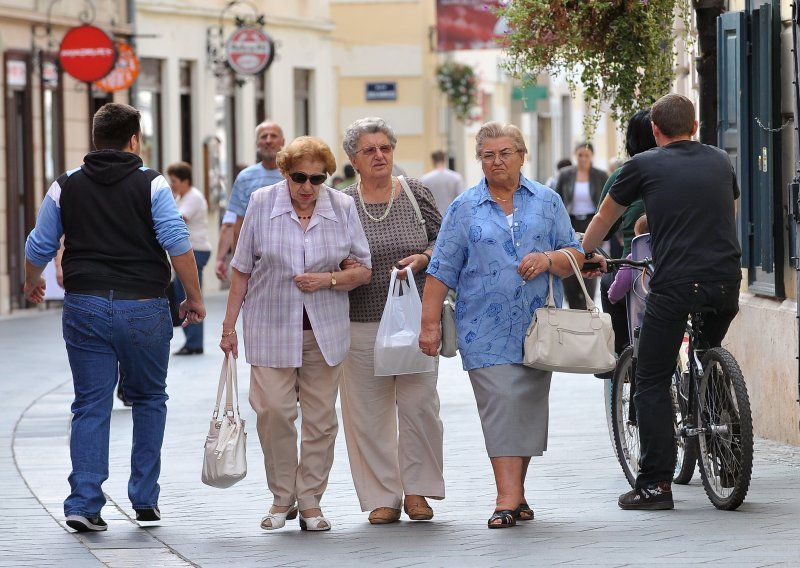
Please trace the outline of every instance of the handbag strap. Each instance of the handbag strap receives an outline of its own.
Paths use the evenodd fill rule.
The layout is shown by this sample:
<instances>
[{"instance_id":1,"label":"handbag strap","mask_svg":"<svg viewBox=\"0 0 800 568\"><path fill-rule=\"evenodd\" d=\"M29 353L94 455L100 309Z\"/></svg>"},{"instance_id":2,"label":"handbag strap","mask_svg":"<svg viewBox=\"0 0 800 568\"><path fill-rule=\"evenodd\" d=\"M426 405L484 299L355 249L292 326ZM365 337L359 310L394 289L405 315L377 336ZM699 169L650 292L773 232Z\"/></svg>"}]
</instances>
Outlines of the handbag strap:
<instances>
[{"instance_id":1,"label":"handbag strap","mask_svg":"<svg viewBox=\"0 0 800 568\"><path fill-rule=\"evenodd\" d=\"M416 215L420 224L425 224L425 221L421 213L421 211L417 201L404 176L400 175L397 178L414 209Z\"/></svg>"},{"instance_id":2,"label":"handbag strap","mask_svg":"<svg viewBox=\"0 0 800 568\"><path fill-rule=\"evenodd\" d=\"M568 259L577 280L583 292L585 299L588 312L589 311L596 311L597 309L593 300L589 295L579 268L575 259L571 253L564 249L559 249L557 252L564 254Z\"/></svg>"},{"instance_id":3,"label":"handbag strap","mask_svg":"<svg viewBox=\"0 0 800 568\"><path fill-rule=\"evenodd\" d=\"M214 419L217 419L222 401L222 395L224 390L226 397L225 405L224 409L225 413L232 412L237 421L239 417L238 385L237 374L236 361L230 352L224 360L221 370L213 416Z\"/></svg>"}]
</instances>

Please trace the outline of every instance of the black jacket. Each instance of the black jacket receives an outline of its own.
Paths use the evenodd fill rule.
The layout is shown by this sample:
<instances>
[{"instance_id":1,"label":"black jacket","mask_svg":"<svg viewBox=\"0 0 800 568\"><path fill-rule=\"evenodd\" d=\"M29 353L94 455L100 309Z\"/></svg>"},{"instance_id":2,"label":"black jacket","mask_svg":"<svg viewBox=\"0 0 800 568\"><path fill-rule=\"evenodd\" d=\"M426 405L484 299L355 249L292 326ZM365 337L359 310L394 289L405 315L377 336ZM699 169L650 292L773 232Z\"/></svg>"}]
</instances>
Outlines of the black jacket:
<instances>
[{"instance_id":1,"label":"black jacket","mask_svg":"<svg viewBox=\"0 0 800 568\"><path fill-rule=\"evenodd\" d=\"M569 166L560 171L556 184L555 190L561 197L567 210L570 211L574 193L575 184L577 173L577 166ZM598 204L604 186L609 176L602 170L592 167L589 174L589 182L591 198L594 204Z\"/></svg>"}]
</instances>

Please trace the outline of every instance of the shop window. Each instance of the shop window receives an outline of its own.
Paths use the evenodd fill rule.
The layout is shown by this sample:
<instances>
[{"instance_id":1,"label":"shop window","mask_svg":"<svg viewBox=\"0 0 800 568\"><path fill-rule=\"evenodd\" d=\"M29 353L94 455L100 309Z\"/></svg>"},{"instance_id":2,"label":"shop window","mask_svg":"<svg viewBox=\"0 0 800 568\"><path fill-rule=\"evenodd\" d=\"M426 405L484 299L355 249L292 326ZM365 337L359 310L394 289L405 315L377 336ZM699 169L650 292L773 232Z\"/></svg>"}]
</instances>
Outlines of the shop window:
<instances>
[{"instance_id":1,"label":"shop window","mask_svg":"<svg viewBox=\"0 0 800 568\"><path fill-rule=\"evenodd\" d=\"M180 118L181 140L181 159L188 163L193 163L193 131L192 126L193 122L192 105L192 63L189 61L180 61Z\"/></svg>"},{"instance_id":2,"label":"shop window","mask_svg":"<svg viewBox=\"0 0 800 568\"><path fill-rule=\"evenodd\" d=\"M266 97L267 83L266 76L266 72L264 72L255 76L255 110L256 124L260 124L267 119L267 110L266 106L267 102Z\"/></svg>"},{"instance_id":3,"label":"shop window","mask_svg":"<svg viewBox=\"0 0 800 568\"><path fill-rule=\"evenodd\" d=\"M63 92L61 82L61 74L54 59L46 58L41 62L42 88L41 96L42 128L42 140L44 177L47 188L64 170Z\"/></svg>"},{"instance_id":4,"label":"shop window","mask_svg":"<svg viewBox=\"0 0 800 568\"><path fill-rule=\"evenodd\" d=\"M294 108L295 112L294 121L294 127L295 135L309 135L311 132L311 100L312 78L312 71L304 69L294 69Z\"/></svg>"},{"instance_id":5,"label":"shop window","mask_svg":"<svg viewBox=\"0 0 800 568\"><path fill-rule=\"evenodd\" d=\"M162 60L143 58L140 62L140 69L137 81L137 86L135 106L141 113L142 117L141 122L143 135L141 156L144 164L148 167L161 171L163 166L163 150L162 89L161 71L162 65Z\"/></svg>"}]
</instances>

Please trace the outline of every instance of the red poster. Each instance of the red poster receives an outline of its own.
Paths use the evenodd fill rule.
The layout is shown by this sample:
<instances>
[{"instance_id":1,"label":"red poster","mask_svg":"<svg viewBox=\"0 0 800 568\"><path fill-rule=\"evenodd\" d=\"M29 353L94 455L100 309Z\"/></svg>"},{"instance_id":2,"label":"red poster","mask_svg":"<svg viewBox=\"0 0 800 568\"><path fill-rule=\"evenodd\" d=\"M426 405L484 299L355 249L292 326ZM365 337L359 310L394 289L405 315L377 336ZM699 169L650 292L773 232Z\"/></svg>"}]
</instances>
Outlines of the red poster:
<instances>
[{"instance_id":1,"label":"red poster","mask_svg":"<svg viewBox=\"0 0 800 568\"><path fill-rule=\"evenodd\" d=\"M437 25L438 51L447 51L465 49L482 49L499 47L499 40L503 35L506 26L493 11L502 3L498 0L437 0Z\"/></svg>"}]
</instances>

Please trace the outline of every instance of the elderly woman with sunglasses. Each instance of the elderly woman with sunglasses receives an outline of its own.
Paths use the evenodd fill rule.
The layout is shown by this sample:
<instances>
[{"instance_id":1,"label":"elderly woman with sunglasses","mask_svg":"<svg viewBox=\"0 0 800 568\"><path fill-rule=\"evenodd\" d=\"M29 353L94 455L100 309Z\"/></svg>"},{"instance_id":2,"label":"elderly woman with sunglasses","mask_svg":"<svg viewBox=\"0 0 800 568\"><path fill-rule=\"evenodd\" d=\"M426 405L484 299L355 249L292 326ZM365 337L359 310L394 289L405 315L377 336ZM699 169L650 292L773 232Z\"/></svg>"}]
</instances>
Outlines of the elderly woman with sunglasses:
<instances>
[{"instance_id":1,"label":"elderly woman with sunglasses","mask_svg":"<svg viewBox=\"0 0 800 568\"><path fill-rule=\"evenodd\" d=\"M487 451L494 474L497 491L495 509L488 521L488 528L506 528L535 517L525 497L525 479L532 456L541 456L547 447L551 372L533 369L522 365L524 338L535 310L545 304L548 295L549 273L553 274L555 302L560 306L563 296L561 279L573 273L568 260L559 250L565 250L583 264L584 257L562 201L553 190L524 176L521 171L527 149L520 130L515 125L490 122L481 126L476 137L476 157L481 161L484 177L479 183L457 197L447 210L428 271L423 307L420 348L431 357L438 352L441 341L440 321L443 301L449 288L457 292L456 327L462 363L470 378L477 404Z\"/></svg>"},{"instance_id":2,"label":"elderly woman with sunglasses","mask_svg":"<svg viewBox=\"0 0 800 568\"><path fill-rule=\"evenodd\" d=\"M342 412L352 476L362 510L369 511L369 523L388 524L399 520L402 506L411 520L430 520L434 513L425 498L444 499L442 446L443 434L437 390L437 371L393 376L374 376L374 344L386 301L392 266L410 266L418 289L422 295L426 268L442 219L430 191L416 179L392 176L396 138L388 124L380 118L364 118L351 123L344 136L343 147L361 180L344 189L344 193L354 198L368 240L372 258L373 277L369 284L355 289L350 293L351 346L341 384ZM424 221L420 222L415 203Z\"/></svg>"},{"instance_id":3,"label":"elderly woman with sunglasses","mask_svg":"<svg viewBox=\"0 0 800 568\"><path fill-rule=\"evenodd\" d=\"M285 180L253 192L232 263L232 277L220 348L238 358L236 323L244 302L244 338L247 361L251 366L250 401L257 415L257 429L264 456L268 486L273 495L273 504L260 523L264 530L280 529L299 512L301 530L326 531L332 527L320 510L320 501L327 485L338 427L335 407L342 363L350 346L349 291L371 280L369 247L353 199L322 184L337 168L330 147L315 137L299 137L277 155L277 164ZM300 456L298 460L296 420L298 398L302 415ZM345 258L352 261L348 270L339 269Z\"/></svg>"}]
</instances>

